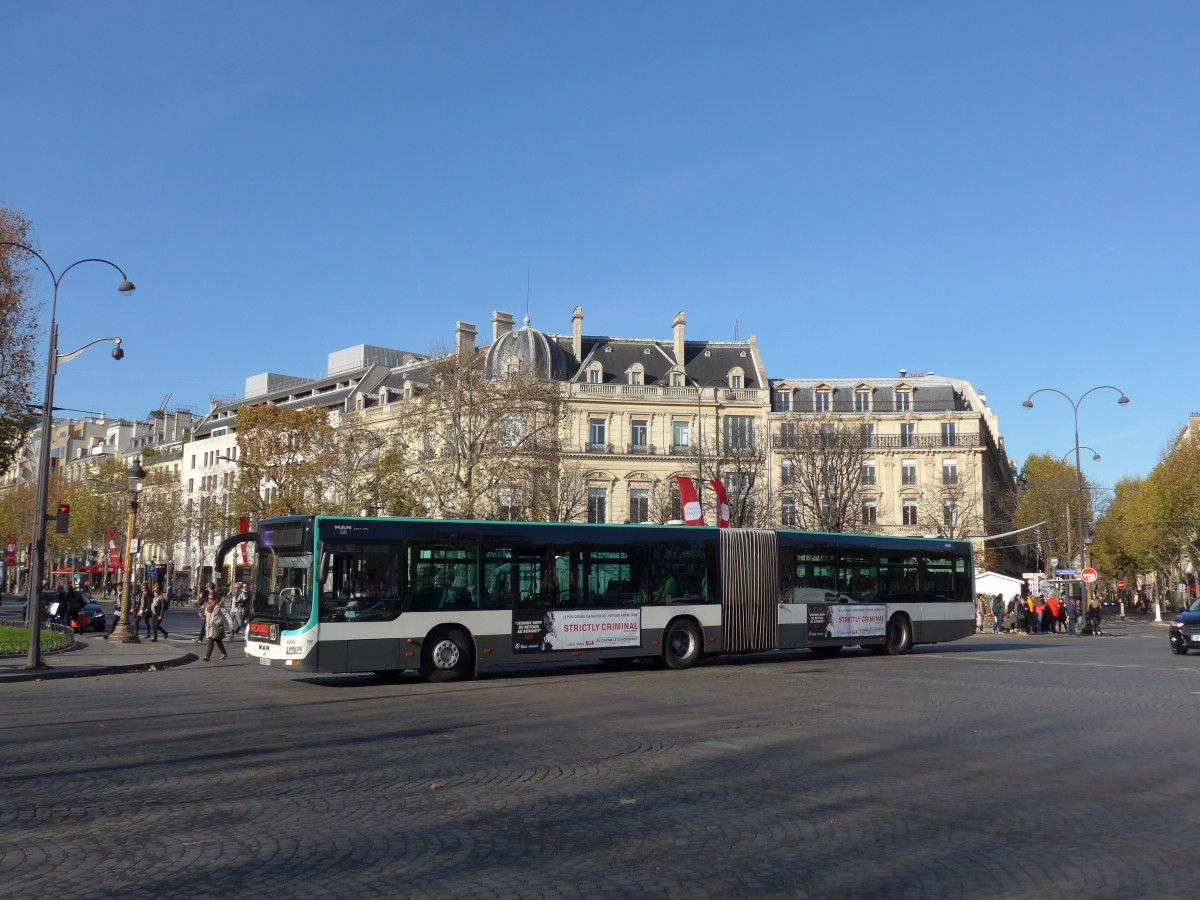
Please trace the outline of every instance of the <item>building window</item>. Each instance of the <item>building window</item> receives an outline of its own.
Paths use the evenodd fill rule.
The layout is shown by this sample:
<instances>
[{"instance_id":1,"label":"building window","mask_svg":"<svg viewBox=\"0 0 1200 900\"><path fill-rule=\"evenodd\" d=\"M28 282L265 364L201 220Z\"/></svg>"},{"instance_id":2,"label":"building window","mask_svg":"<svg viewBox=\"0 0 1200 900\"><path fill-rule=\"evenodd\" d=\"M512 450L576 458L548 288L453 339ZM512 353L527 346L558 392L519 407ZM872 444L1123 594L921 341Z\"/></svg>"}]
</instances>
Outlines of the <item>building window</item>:
<instances>
[{"instance_id":1,"label":"building window","mask_svg":"<svg viewBox=\"0 0 1200 900\"><path fill-rule=\"evenodd\" d=\"M861 436L864 447L875 447L875 427L873 423L866 423L861 426Z\"/></svg>"},{"instance_id":2,"label":"building window","mask_svg":"<svg viewBox=\"0 0 1200 900\"><path fill-rule=\"evenodd\" d=\"M642 386L644 383L643 374L643 370L640 364L637 364L629 369L629 385Z\"/></svg>"},{"instance_id":3,"label":"building window","mask_svg":"<svg viewBox=\"0 0 1200 900\"><path fill-rule=\"evenodd\" d=\"M958 480L957 459L943 459L942 464L942 479L943 485L952 486L958 484Z\"/></svg>"},{"instance_id":4,"label":"building window","mask_svg":"<svg viewBox=\"0 0 1200 900\"><path fill-rule=\"evenodd\" d=\"M783 460L781 466L781 485L785 487L794 485L795 481L794 466L792 460Z\"/></svg>"},{"instance_id":5,"label":"building window","mask_svg":"<svg viewBox=\"0 0 1200 900\"><path fill-rule=\"evenodd\" d=\"M744 375L741 369L734 369L729 373L727 380L728 388L738 390L742 389L744 385Z\"/></svg>"},{"instance_id":6,"label":"building window","mask_svg":"<svg viewBox=\"0 0 1200 900\"><path fill-rule=\"evenodd\" d=\"M629 523L638 524L648 521L649 515L649 492L645 489L629 489Z\"/></svg>"},{"instance_id":7,"label":"building window","mask_svg":"<svg viewBox=\"0 0 1200 900\"><path fill-rule=\"evenodd\" d=\"M911 459L904 459L902 462L902 477L901 481L902 485L917 485L917 464L915 460Z\"/></svg>"},{"instance_id":8,"label":"building window","mask_svg":"<svg viewBox=\"0 0 1200 900\"><path fill-rule=\"evenodd\" d=\"M942 442L942 446L952 447L956 445L956 428L955 423L942 423L941 428Z\"/></svg>"},{"instance_id":9,"label":"building window","mask_svg":"<svg viewBox=\"0 0 1200 900\"><path fill-rule=\"evenodd\" d=\"M670 378L671 387L684 387L684 377L682 373L678 372L672 372Z\"/></svg>"},{"instance_id":10,"label":"building window","mask_svg":"<svg viewBox=\"0 0 1200 900\"><path fill-rule=\"evenodd\" d=\"M602 449L606 443L606 424L604 419L598 418L590 418L588 422L588 439L589 449Z\"/></svg>"},{"instance_id":11,"label":"building window","mask_svg":"<svg viewBox=\"0 0 1200 900\"><path fill-rule=\"evenodd\" d=\"M755 445L754 436L754 416L725 416L723 421L725 448L729 450L746 450L753 449Z\"/></svg>"},{"instance_id":12,"label":"building window","mask_svg":"<svg viewBox=\"0 0 1200 900\"><path fill-rule=\"evenodd\" d=\"M797 523L795 502L791 499L784 499L781 503L781 524L786 527L794 527Z\"/></svg>"},{"instance_id":13,"label":"building window","mask_svg":"<svg viewBox=\"0 0 1200 900\"><path fill-rule=\"evenodd\" d=\"M861 507L861 517L862 525L867 526L875 526L877 523L877 506L876 501L864 501Z\"/></svg>"},{"instance_id":14,"label":"building window","mask_svg":"<svg viewBox=\"0 0 1200 900\"><path fill-rule=\"evenodd\" d=\"M635 419L631 421L630 440L631 445L635 447L645 447L648 442L648 420Z\"/></svg>"},{"instance_id":15,"label":"building window","mask_svg":"<svg viewBox=\"0 0 1200 900\"><path fill-rule=\"evenodd\" d=\"M861 413L870 411L870 405L871 393L867 390L855 390L854 397L855 411Z\"/></svg>"},{"instance_id":16,"label":"building window","mask_svg":"<svg viewBox=\"0 0 1200 900\"><path fill-rule=\"evenodd\" d=\"M915 434L915 423L901 423L900 428L900 447L910 447L914 446Z\"/></svg>"},{"instance_id":17,"label":"building window","mask_svg":"<svg viewBox=\"0 0 1200 900\"><path fill-rule=\"evenodd\" d=\"M785 422L780 425L779 430L779 446L783 448L794 448L797 444L797 431L796 424L791 422Z\"/></svg>"},{"instance_id":18,"label":"building window","mask_svg":"<svg viewBox=\"0 0 1200 900\"><path fill-rule=\"evenodd\" d=\"M865 460L862 465L862 472L861 481L862 485L869 486L876 485L876 464L874 460Z\"/></svg>"},{"instance_id":19,"label":"building window","mask_svg":"<svg viewBox=\"0 0 1200 900\"><path fill-rule=\"evenodd\" d=\"M686 450L689 446L689 423L685 421L674 421L672 424L672 442L674 450Z\"/></svg>"},{"instance_id":20,"label":"building window","mask_svg":"<svg viewBox=\"0 0 1200 900\"><path fill-rule=\"evenodd\" d=\"M817 412L830 412L832 409L832 392L827 390L820 390L815 392L814 397L814 410Z\"/></svg>"},{"instance_id":21,"label":"building window","mask_svg":"<svg viewBox=\"0 0 1200 900\"><path fill-rule=\"evenodd\" d=\"M917 513L917 500L907 498L902 500L902 521L905 526L915 526L918 524Z\"/></svg>"},{"instance_id":22,"label":"building window","mask_svg":"<svg viewBox=\"0 0 1200 900\"><path fill-rule=\"evenodd\" d=\"M588 488L588 522L595 524L602 524L607 521L606 510L606 489L602 488Z\"/></svg>"},{"instance_id":23,"label":"building window","mask_svg":"<svg viewBox=\"0 0 1200 900\"><path fill-rule=\"evenodd\" d=\"M739 517L736 521L742 523L750 523L754 521L755 515L755 499L751 490L753 483L753 476L748 473L728 473L723 476L723 480L731 507L731 514Z\"/></svg>"},{"instance_id":24,"label":"building window","mask_svg":"<svg viewBox=\"0 0 1200 900\"><path fill-rule=\"evenodd\" d=\"M943 509L944 525L948 528L953 528L957 527L959 519L959 510L958 501L951 499L943 500Z\"/></svg>"},{"instance_id":25,"label":"building window","mask_svg":"<svg viewBox=\"0 0 1200 900\"><path fill-rule=\"evenodd\" d=\"M772 410L776 412L787 412L791 410L791 398L792 396L790 391L777 392L773 395Z\"/></svg>"},{"instance_id":26,"label":"building window","mask_svg":"<svg viewBox=\"0 0 1200 900\"><path fill-rule=\"evenodd\" d=\"M895 392L895 409L899 412L906 412L911 410L912 404L912 395L910 391L905 390Z\"/></svg>"},{"instance_id":27,"label":"building window","mask_svg":"<svg viewBox=\"0 0 1200 900\"><path fill-rule=\"evenodd\" d=\"M588 370L587 375L588 383L593 384L600 384L602 380L602 368L598 365L593 365Z\"/></svg>"}]
</instances>

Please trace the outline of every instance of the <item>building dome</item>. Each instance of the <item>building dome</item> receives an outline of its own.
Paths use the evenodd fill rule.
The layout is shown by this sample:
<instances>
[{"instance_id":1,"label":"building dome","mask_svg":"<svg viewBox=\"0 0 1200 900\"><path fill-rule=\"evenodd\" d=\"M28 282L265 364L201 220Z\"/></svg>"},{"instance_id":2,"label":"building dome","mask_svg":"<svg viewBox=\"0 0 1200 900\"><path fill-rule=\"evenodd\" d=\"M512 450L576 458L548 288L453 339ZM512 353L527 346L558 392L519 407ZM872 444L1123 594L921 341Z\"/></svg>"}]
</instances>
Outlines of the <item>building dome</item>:
<instances>
[{"instance_id":1,"label":"building dome","mask_svg":"<svg viewBox=\"0 0 1200 900\"><path fill-rule=\"evenodd\" d=\"M502 377L517 372L528 377L538 377L556 381L565 377L566 371L563 355L557 345L541 332L531 327L529 317L525 316L523 327L503 334L495 340L486 352L485 365L488 377Z\"/></svg>"}]
</instances>

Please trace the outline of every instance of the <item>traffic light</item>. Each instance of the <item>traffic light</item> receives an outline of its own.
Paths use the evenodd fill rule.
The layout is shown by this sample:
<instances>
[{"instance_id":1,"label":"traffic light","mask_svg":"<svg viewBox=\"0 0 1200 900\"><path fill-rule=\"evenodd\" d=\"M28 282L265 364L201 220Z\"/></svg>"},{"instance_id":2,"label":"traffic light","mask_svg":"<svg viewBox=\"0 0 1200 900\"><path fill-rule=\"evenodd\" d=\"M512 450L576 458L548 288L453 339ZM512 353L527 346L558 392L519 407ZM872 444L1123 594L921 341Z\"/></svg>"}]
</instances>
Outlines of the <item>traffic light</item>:
<instances>
[{"instance_id":1,"label":"traffic light","mask_svg":"<svg viewBox=\"0 0 1200 900\"><path fill-rule=\"evenodd\" d=\"M69 504L59 504L57 508L56 521L56 533L64 534L68 533L70 508Z\"/></svg>"}]
</instances>

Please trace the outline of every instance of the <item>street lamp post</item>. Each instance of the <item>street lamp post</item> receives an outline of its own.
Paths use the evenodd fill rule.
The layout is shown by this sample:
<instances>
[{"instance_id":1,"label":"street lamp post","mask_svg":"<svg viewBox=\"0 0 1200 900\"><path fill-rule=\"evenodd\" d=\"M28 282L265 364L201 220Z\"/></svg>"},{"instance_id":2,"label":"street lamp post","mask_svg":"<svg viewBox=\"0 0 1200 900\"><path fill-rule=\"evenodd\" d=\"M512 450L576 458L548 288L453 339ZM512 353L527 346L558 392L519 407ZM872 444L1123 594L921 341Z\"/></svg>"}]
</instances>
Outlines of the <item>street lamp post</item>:
<instances>
[{"instance_id":1,"label":"street lamp post","mask_svg":"<svg viewBox=\"0 0 1200 900\"><path fill-rule=\"evenodd\" d=\"M127 473L130 498L127 522L124 561L124 573L119 620L107 639L129 643L140 643L138 636L129 627L134 576L134 558L137 538L136 527L136 519L139 506L139 496L143 488L146 475L139 458L135 458L129 468Z\"/></svg>"},{"instance_id":2,"label":"street lamp post","mask_svg":"<svg viewBox=\"0 0 1200 900\"><path fill-rule=\"evenodd\" d=\"M1077 478L1079 567L1081 586L1081 616L1087 612L1088 604L1088 584L1082 580L1082 571L1086 566L1086 522L1084 512L1084 497L1079 438L1079 406L1086 397L1095 391L1104 389L1116 391L1119 395L1117 403L1122 406L1127 405L1130 401L1123 391L1111 385L1101 385L1089 389L1075 400L1062 391L1054 388L1043 388L1033 391L1021 405L1028 410L1033 408L1032 398L1039 393L1046 392L1055 393L1063 397L1071 404L1074 415L1074 445L1075 465Z\"/></svg>"},{"instance_id":3,"label":"street lamp post","mask_svg":"<svg viewBox=\"0 0 1200 900\"><path fill-rule=\"evenodd\" d=\"M76 266L90 262L102 263L115 269L123 278L117 289L123 293L133 292L135 288L120 267L106 259L90 258L76 261L57 274L43 257L31 247L17 242L0 241L0 246L10 246L29 253L39 260L51 277L53 286L45 385L40 432L39 461L36 485L29 586L28 621L30 632L28 667L33 668L41 666L40 638L41 616L41 580L45 561L47 512L49 481L50 449L55 375L59 363L68 361L93 344L109 340L116 341L113 358L120 361L124 354L118 338L100 338L63 356L58 353L57 300L60 283L67 273Z\"/></svg>"},{"instance_id":4,"label":"street lamp post","mask_svg":"<svg viewBox=\"0 0 1200 900\"><path fill-rule=\"evenodd\" d=\"M730 389L728 383L725 379L710 379L702 385L697 382L697 461L696 498L701 510L701 518L703 518L702 489L703 476L702 472L703 434L701 422L702 418L702 398L703 390L710 386L714 386L714 411L719 410L719 400L718 391L720 387Z\"/></svg>"}]
</instances>

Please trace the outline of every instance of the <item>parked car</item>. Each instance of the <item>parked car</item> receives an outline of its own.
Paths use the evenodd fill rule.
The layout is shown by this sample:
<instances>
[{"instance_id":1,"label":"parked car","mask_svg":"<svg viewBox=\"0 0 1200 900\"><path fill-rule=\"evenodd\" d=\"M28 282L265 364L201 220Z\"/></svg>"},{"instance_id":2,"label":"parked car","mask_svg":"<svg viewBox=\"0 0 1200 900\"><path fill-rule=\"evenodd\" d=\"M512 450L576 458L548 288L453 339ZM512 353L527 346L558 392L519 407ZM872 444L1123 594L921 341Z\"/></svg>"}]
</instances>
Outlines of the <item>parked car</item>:
<instances>
[{"instance_id":1,"label":"parked car","mask_svg":"<svg viewBox=\"0 0 1200 900\"><path fill-rule=\"evenodd\" d=\"M1196 599L1186 610L1175 615L1170 624L1169 631L1169 639L1172 652L1178 655L1186 655L1190 649L1200 649L1200 599Z\"/></svg>"}]
</instances>

